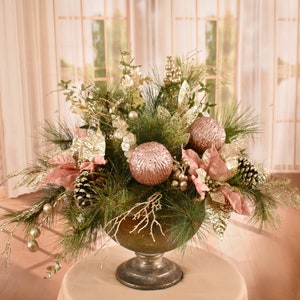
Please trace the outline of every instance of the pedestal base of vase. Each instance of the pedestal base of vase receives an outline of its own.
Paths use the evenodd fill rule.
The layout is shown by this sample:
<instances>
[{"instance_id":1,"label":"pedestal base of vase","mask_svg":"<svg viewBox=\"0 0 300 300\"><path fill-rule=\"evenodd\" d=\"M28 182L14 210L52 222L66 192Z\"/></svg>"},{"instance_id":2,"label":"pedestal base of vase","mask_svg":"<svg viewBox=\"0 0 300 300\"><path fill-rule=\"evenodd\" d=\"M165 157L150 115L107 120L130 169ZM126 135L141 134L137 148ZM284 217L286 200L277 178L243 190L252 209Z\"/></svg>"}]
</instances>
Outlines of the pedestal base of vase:
<instances>
[{"instance_id":1,"label":"pedestal base of vase","mask_svg":"<svg viewBox=\"0 0 300 300\"><path fill-rule=\"evenodd\" d=\"M127 286L136 289L147 290L151 290L164 289L172 286L178 283L183 278L183 273L180 267L175 263L163 257L163 254L145 254L136 252L136 257L133 258L123 263L117 268L116 273L116 277L118 281Z\"/></svg>"}]
</instances>

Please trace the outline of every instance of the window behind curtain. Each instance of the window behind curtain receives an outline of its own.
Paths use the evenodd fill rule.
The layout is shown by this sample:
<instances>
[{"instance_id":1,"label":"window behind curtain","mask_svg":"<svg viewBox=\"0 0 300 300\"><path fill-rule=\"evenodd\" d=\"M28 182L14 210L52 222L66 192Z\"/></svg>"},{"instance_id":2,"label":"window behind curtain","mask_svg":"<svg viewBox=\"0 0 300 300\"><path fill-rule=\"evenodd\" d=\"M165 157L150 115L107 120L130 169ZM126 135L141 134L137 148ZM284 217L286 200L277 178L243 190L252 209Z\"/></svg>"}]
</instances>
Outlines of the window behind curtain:
<instances>
[{"instance_id":1,"label":"window behind curtain","mask_svg":"<svg viewBox=\"0 0 300 300\"><path fill-rule=\"evenodd\" d=\"M300 171L300 76L299 72L300 62L300 47L299 43L300 39L300 6L299 1L295 0L291 1L282 1L276 0L276 43L276 62L277 68L276 81L274 84L274 101L273 122L274 124L272 140L275 150L279 145L282 150L279 152L274 150L272 154L272 162L276 171Z\"/></svg>"},{"instance_id":2,"label":"window behind curtain","mask_svg":"<svg viewBox=\"0 0 300 300\"><path fill-rule=\"evenodd\" d=\"M121 0L55 0L56 23L59 62L60 68L60 76L62 80L75 80L88 82L95 81L98 86L103 86L115 76L119 69L118 66L120 58L120 50L127 49L127 1Z\"/></svg>"},{"instance_id":3,"label":"window behind curtain","mask_svg":"<svg viewBox=\"0 0 300 300\"><path fill-rule=\"evenodd\" d=\"M125 49L129 45L127 44L129 21L129 5L138 7L144 4L139 1L130 2L126 0L56 0L55 5L57 18L58 48L60 62L61 79L68 80L74 77L88 81L92 79L99 83L105 84L107 80L112 78L117 73L121 49ZM186 54L199 51L196 56L198 61L204 62L212 68L207 77L207 82L211 85L212 91L209 100L218 102L233 96L234 90L234 63L236 55L236 37L237 7L236 1L232 1L231 5L224 7L222 1L216 0L207 1L201 0L185 2L180 0L173 0L169 8L172 12L171 18L173 36L167 36L172 42L172 52ZM219 86L221 78L232 84ZM190 43L182 42L182 37L186 39L186 35L190 36ZM149 2L148 7L155 7L155 0ZM135 24L136 31L142 28L142 24ZM226 69L226 75L220 71ZM133 8L131 11L140 11ZM141 21L145 20L146 16Z\"/></svg>"},{"instance_id":4,"label":"window behind curtain","mask_svg":"<svg viewBox=\"0 0 300 300\"><path fill-rule=\"evenodd\" d=\"M226 1L212 0L208 1L204 0L198 0L186 2L178 0L172 0L173 22L173 48L182 53L187 53L193 50L198 51L197 58L199 62L204 63L210 68L207 75L207 82L211 87L210 101L218 103L234 97L235 87L235 63L237 55L237 21L238 1L234 0L230 1ZM189 43L184 42L186 35L190 35ZM222 83L229 83L225 85Z\"/></svg>"}]
</instances>

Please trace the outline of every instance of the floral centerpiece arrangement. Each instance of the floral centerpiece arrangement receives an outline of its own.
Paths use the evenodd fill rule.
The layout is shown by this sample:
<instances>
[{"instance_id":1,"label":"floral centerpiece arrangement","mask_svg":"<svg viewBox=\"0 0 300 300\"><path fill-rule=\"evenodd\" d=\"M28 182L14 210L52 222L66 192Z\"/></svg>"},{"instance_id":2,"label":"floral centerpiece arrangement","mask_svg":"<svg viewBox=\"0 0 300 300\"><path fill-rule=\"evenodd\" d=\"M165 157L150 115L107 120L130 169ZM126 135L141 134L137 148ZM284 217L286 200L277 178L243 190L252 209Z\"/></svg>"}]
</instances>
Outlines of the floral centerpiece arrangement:
<instances>
[{"instance_id":1,"label":"floral centerpiece arrangement","mask_svg":"<svg viewBox=\"0 0 300 300\"><path fill-rule=\"evenodd\" d=\"M72 111L80 117L81 122L76 129L68 128L63 121L56 124L47 123L42 133L50 146L31 166L11 176L22 175L19 185L37 188L41 196L38 202L25 210L10 213L6 222L1 225L0 230L11 228L11 236L17 225L25 225L27 248L33 252L39 250L38 239L44 225L55 226L55 214L64 220L64 230L58 241L62 249L56 256L56 263L47 269L49 278L60 268L61 260L75 258L96 243L103 232L130 249L135 250L134 242L130 244L128 236L147 236L150 240L143 252L165 238L166 250L184 245L196 232L200 237L207 231L222 237L232 213L246 215L254 222L275 224L277 205L287 205L299 201L297 190L288 186L287 181L270 176L261 165L250 162L246 149L247 138L258 130L257 121L249 112L240 112L238 105L233 104L219 107L205 101L210 88L205 84L205 66L196 66L188 59L174 59L168 56L163 80L155 71L153 77L143 77L128 52L123 51L121 63L124 72L119 81L106 90L91 84L78 85L62 81L58 83ZM132 222L127 236L122 238L123 223L127 220ZM9 240L6 249L10 248Z\"/></svg>"}]
</instances>

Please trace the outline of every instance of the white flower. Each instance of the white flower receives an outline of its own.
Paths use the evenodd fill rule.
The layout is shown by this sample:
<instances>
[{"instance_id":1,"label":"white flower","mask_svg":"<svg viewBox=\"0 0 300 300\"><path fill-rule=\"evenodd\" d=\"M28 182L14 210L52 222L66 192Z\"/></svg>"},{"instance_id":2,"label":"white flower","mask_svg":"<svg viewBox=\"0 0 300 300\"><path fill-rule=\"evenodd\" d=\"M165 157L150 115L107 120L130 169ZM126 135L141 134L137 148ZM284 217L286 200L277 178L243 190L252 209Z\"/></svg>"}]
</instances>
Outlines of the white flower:
<instances>
[{"instance_id":1,"label":"white flower","mask_svg":"<svg viewBox=\"0 0 300 300\"><path fill-rule=\"evenodd\" d=\"M121 147L124 152L126 152L130 150L131 145L129 143L125 143L124 140L121 144Z\"/></svg>"},{"instance_id":2,"label":"white flower","mask_svg":"<svg viewBox=\"0 0 300 300\"><path fill-rule=\"evenodd\" d=\"M124 120L120 118L116 118L116 119L112 121L112 125L114 128L123 129L121 130L126 130L127 127L128 129L128 125L125 120Z\"/></svg>"},{"instance_id":3,"label":"white flower","mask_svg":"<svg viewBox=\"0 0 300 300\"><path fill-rule=\"evenodd\" d=\"M122 81L122 85L126 88L131 87L133 84L134 83L132 79L129 75L125 75Z\"/></svg>"},{"instance_id":4,"label":"white flower","mask_svg":"<svg viewBox=\"0 0 300 300\"><path fill-rule=\"evenodd\" d=\"M123 137L123 142L126 143L131 144L129 145L134 145L136 142L136 137L133 133L129 132Z\"/></svg>"}]
</instances>

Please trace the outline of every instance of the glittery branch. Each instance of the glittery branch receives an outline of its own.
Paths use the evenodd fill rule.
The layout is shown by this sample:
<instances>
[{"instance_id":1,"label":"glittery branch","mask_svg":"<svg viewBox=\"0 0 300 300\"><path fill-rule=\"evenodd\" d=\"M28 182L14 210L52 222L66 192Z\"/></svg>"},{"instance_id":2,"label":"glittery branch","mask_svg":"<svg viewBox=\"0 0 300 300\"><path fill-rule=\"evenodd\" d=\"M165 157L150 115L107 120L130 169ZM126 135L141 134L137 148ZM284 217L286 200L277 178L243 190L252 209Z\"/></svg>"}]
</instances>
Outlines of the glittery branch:
<instances>
[{"instance_id":1,"label":"glittery branch","mask_svg":"<svg viewBox=\"0 0 300 300\"><path fill-rule=\"evenodd\" d=\"M4 250L0 253L1 255L5 255L5 267L7 267L10 260L11 250L11 241L14 234L14 232L17 228L19 224L17 223L9 232L9 236L6 242L6 244ZM5 228L1 226L0 231L3 231L4 229Z\"/></svg>"},{"instance_id":2,"label":"glittery branch","mask_svg":"<svg viewBox=\"0 0 300 300\"><path fill-rule=\"evenodd\" d=\"M129 233L133 233L135 230L139 233L149 225L150 225L150 234L154 242L156 241L154 236L153 229L156 224L158 226L162 235L165 235L162 229L161 225L157 220L155 212L162 208L160 201L162 195L160 192L156 192L151 196L144 202L137 203L129 210L120 215L113 219L105 226L109 228L108 234L114 232L113 237L117 241L117 235L119 228L121 224L126 218L131 217L131 219L139 221Z\"/></svg>"},{"instance_id":3,"label":"glittery branch","mask_svg":"<svg viewBox=\"0 0 300 300\"><path fill-rule=\"evenodd\" d=\"M221 240L223 237L228 224L230 216L231 216L231 209L230 209L224 205L219 205L223 207L221 210L219 206L218 208L215 203L210 202L212 203L207 202L206 205L206 211L208 218L208 219L212 225L212 227L214 231L218 236Z\"/></svg>"},{"instance_id":4,"label":"glittery branch","mask_svg":"<svg viewBox=\"0 0 300 300\"><path fill-rule=\"evenodd\" d=\"M46 198L30 207L30 208L24 210L20 212L14 212L6 215L11 218L4 223L0 224L0 232L5 231L9 232L9 236L6 242L4 249L0 254L5 255L6 261L6 266L10 260L11 246L11 241L15 231L19 225L24 224L27 222L29 225L34 223L40 215L43 210L45 204L49 203L49 200ZM46 213L38 224L37 228L41 227L45 224L49 229L51 224L52 214ZM60 195L52 205L54 207L61 201L64 199ZM7 228L12 225L14 226L10 229ZM38 215L37 216L33 218L34 215ZM31 220L29 219L34 218Z\"/></svg>"}]
</instances>

